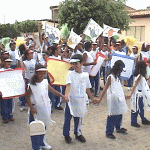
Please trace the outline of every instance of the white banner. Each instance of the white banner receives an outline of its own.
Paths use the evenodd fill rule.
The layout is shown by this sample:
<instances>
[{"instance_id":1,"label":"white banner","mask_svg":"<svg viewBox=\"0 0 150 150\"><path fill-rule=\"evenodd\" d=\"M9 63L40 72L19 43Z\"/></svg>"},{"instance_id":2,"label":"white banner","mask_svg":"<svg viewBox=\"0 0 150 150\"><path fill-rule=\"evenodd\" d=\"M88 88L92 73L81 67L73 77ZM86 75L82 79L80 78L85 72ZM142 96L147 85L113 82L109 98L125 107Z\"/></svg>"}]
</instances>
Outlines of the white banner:
<instances>
[{"instance_id":1,"label":"white banner","mask_svg":"<svg viewBox=\"0 0 150 150\"><path fill-rule=\"evenodd\" d=\"M124 55L122 55L114 53L113 53L111 61L111 69L114 65L114 63L118 60L122 60L125 65L125 73L124 70L121 74L121 76L126 78L130 78L130 77L132 74L133 69L134 65L134 59L135 58Z\"/></svg>"},{"instance_id":2,"label":"white banner","mask_svg":"<svg viewBox=\"0 0 150 150\"><path fill-rule=\"evenodd\" d=\"M106 37L111 37L115 35L117 35L117 34L120 29L118 28L114 28L110 26L103 24L104 31L103 32L103 36Z\"/></svg>"},{"instance_id":3,"label":"white banner","mask_svg":"<svg viewBox=\"0 0 150 150\"><path fill-rule=\"evenodd\" d=\"M82 40L82 38L74 32L73 33L73 28L70 33L70 35L68 39L67 45L72 48L74 49L78 43Z\"/></svg>"},{"instance_id":4,"label":"white banner","mask_svg":"<svg viewBox=\"0 0 150 150\"><path fill-rule=\"evenodd\" d=\"M51 26L47 24L46 25L46 33L48 36L50 40L51 45L53 42L59 43L60 37L60 30L57 28Z\"/></svg>"},{"instance_id":5,"label":"white banner","mask_svg":"<svg viewBox=\"0 0 150 150\"><path fill-rule=\"evenodd\" d=\"M0 90L2 94L2 98L5 99L14 98L12 97L17 97L21 96L25 94L25 82L23 78L22 72L23 70L19 68L17 69L13 69L2 71L0 71Z\"/></svg>"},{"instance_id":6,"label":"white banner","mask_svg":"<svg viewBox=\"0 0 150 150\"><path fill-rule=\"evenodd\" d=\"M99 27L99 24L98 24L91 18L89 22L84 31L84 34L89 36L90 38L91 36L91 39L94 43L96 39L103 31L103 29L100 25Z\"/></svg>"}]
</instances>

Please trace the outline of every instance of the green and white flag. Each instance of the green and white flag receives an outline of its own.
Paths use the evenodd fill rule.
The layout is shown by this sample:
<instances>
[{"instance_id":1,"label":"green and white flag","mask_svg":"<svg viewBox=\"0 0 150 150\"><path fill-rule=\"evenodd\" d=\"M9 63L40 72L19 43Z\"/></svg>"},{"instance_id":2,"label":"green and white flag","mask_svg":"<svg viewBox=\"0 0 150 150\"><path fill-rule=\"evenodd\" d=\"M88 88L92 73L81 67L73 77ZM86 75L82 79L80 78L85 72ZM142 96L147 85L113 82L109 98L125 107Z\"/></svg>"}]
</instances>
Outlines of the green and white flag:
<instances>
[{"instance_id":1,"label":"green and white flag","mask_svg":"<svg viewBox=\"0 0 150 150\"><path fill-rule=\"evenodd\" d=\"M98 24L91 18L90 21L89 21L87 26L86 27L84 31L84 34L90 37L91 37L91 39L94 43L96 39L103 31L103 28Z\"/></svg>"}]
</instances>

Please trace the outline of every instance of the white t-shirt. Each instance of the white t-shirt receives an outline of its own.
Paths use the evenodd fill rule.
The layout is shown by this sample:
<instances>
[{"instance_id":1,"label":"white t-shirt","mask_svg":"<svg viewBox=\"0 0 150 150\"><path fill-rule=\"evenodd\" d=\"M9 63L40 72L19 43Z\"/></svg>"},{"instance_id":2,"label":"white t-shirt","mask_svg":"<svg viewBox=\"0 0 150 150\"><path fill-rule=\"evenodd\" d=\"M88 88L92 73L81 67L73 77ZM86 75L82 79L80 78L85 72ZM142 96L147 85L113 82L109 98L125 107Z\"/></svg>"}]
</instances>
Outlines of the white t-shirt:
<instances>
[{"instance_id":1,"label":"white t-shirt","mask_svg":"<svg viewBox=\"0 0 150 150\"><path fill-rule=\"evenodd\" d=\"M35 71L35 67L36 61L33 59L29 60L27 60L23 61L23 62L25 66L25 78L28 79L32 79L30 78L34 75Z\"/></svg>"},{"instance_id":2,"label":"white t-shirt","mask_svg":"<svg viewBox=\"0 0 150 150\"><path fill-rule=\"evenodd\" d=\"M53 55L51 56L49 56L49 58L53 58L56 59L61 60L61 56L59 54L57 57Z\"/></svg>"},{"instance_id":3,"label":"white t-shirt","mask_svg":"<svg viewBox=\"0 0 150 150\"><path fill-rule=\"evenodd\" d=\"M93 57L93 59L94 61L96 57L96 53L100 51L97 49L95 51L91 50L90 52L92 57Z\"/></svg>"},{"instance_id":4,"label":"white t-shirt","mask_svg":"<svg viewBox=\"0 0 150 150\"><path fill-rule=\"evenodd\" d=\"M94 61L92 55L91 57L91 53L87 51L84 51L83 55L85 52L87 54L87 58L86 63L92 63ZM88 65L90 66L84 66L82 67L83 71L83 72L87 72L90 73L92 65Z\"/></svg>"},{"instance_id":5,"label":"white t-shirt","mask_svg":"<svg viewBox=\"0 0 150 150\"><path fill-rule=\"evenodd\" d=\"M135 60L138 56L138 54L131 53L130 56L131 57L135 58Z\"/></svg>"},{"instance_id":6,"label":"white t-shirt","mask_svg":"<svg viewBox=\"0 0 150 150\"><path fill-rule=\"evenodd\" d=\"M91 88L91 86L89 78L89 74L85 72L79 73L75 72L75 70L73 71L69 71L66 79L66 84L70 84L69 103L68 101L68 103L70 110L71 115L73 115L75 117L83 117L86 111L86 97L87 99L86 89Z\"/></svg>"},{"instance_id":7,"label":"white t-shirt","mask_svg":"<svg viewBox=\"0 0 150 150\"><path fill-rule=\"evenodd\" d=\"M143 61L144 57L147 58L148 61L150 57L150 52L149 51L147 52L141 51L140 54L142 55L142 59Z\"/></svg>"},{"instance_id":8,"label":"white t-shirt","mask_svg":"<svg viewBox=\"0 0 150 150\"><path fill-rule=\"evenodd\" d=\"M83 54L80 50L77 50L76 53L74 52L73 51L71 56L74 56L76 54L84 55Z\"/></svg>"},{"instance_id":9,"label":"white t-shirt","mask_svg":"<svg viewBox=\"0 0 150 150\"><path fill-rule=\"evenodd\" d=\"M11 64L13 65L17 65L17 61L21 59L19 59L19 54L17 50L13 51L11 50L10 52L9 50L10 58L13 60Z\"/></svg>"},{"instance_id":10,"label":"white t-shirt","mask_svg":"<svg viewBox=\"0 0 150 150\"><path fill-rule=\"evenodd\" d=\"M101 53L107 58L108 58L108 53L109 55L108 51L102 51L101 49ZM109 62L105 62L105 60L102 64L103 67L106 67L108 63Z\"/></svg>"}]
</instances>

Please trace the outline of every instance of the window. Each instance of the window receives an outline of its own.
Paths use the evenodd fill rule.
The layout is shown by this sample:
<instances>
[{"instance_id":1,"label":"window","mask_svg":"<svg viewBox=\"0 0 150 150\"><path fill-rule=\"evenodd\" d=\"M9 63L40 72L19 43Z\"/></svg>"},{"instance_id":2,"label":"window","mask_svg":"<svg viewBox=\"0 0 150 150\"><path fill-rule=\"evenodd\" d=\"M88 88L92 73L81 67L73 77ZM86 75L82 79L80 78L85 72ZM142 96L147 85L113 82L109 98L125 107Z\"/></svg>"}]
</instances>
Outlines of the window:
<instances>
[{"instance_id":1,"label":"window","mask_svg":"<svg viewBox=\"0 0 150 150\"><path fill-rule=\"evenodd\" d=\"M129 36L133 36L136 40L141 42L145 41L145 26L131 26L130 25L129 30L126 31L126 35Z\"/></svg>"}]
</instances>

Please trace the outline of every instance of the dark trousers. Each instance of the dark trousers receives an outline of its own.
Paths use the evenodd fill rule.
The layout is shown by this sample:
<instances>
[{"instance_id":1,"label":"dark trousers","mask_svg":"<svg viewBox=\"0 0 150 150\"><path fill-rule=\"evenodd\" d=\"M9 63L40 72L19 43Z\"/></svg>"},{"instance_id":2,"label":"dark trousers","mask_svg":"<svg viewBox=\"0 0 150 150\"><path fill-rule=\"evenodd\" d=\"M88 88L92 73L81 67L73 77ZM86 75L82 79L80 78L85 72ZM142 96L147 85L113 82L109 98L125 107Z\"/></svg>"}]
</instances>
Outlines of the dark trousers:
<instances>
[{"instance_id":1,"label":"dark trousers","mask_svg":"<svg viewBox=\"0 0 150 150\"><path fill-rule=\"evenodd\" d=\"M137 112L133 112L133 110L131 110L131 122L133 123L137 123L137 117L139 113L142 120L143 121L147 120L144 116L144 108L143 108L144 106L143 101L143 97L140 97L139 100L138 105L139 103L139 110Z\"/></svg>"},{"instance_id":2,"label":"dark trousers","mask_svg":"<svg viewBox=\"0 0 150 150\"><path fill-rule=\"evenodd\" d=\"M108 116L107 119L106 131L106 135L108 135L114 132L114 127L118 130L119 130L121 125L122 119L122 115L111 115L113 116Z\"/></svg>"},{"instance_id":3,"label":"dark trousers","mask_svg":"<svg viewBox=\"0 0 150 150\"><path fill-rule=\"evenodd\" d=\"M12 109L12 99L2 100L1 98L1 113L2 119L6 120L12 118L13 118Z\"/></svg>"},{"instance_id":4,"label":"dark trousers","mask_svg":"<svg viewBox=\"0 0 150 150\"><path fill-rule=\"evenodd\" d=\"M105 86L106 80L106 67L104 67L102 66L100 73L100 74L103 73L104 84Z\"/></svg>"},{"instance_id":5,"label":"dark trousers","mask_svg":"<svg viewBox=\"0 0 150 150\"><path fill-rule=\"evenodd\" d=\"M92 88L95 86L95 94L97 94L99 85L99 72L98 72L95 77L90 77L90 80Z\"/></svg>"},{"instance_id":6,"label":"dark trousers","mask_svg":"<svg viewBox=\"0 0 150 150\"><path fill-rule=\"evenodd\" d=\"M128 86L128 87L132 87L133 85L133 75L131 75L131 77L127 80Z\"/></svg>"},{"instance_id":7,"label":"dark trousers","mask_svg":"<svg viewBox=\"0 0 150 150\"><path fill-rule=\"evenodd\" d=\"M34 135L36 136L31 136L31 141L33 150L40 150L40 146L45 146L44 141L44 135ZM30 111L29 118L29 122L30 124L33 120L34 122L34 118L31 112Z\"/></svg>"},{"instance_id":8,"label":"dark trousers","mask_svg":"<svg viewBox=\"0 0 150 150\"><path fill-rule=\"evenodd\" d=\"M21 107L25 106L26 102L25 100L25 96L21 96L20 98L19 96L20 103L20 107ZM25 78L26 91L27 91L27 87L29 82L29 81L30 80Z\"/></svg>"},{"instance_id":9,"label":"dark trousers","mask_svg":"<svg viewBox=\"0 0 150 150\"><path fill-rule=\"evenodd\" d=\"M70 123L72 116L70 113L70 111L67 101L66 103L65 112L65 116L63 130L63 135L66 136L70 135L70 132L69 134L70 130ZM81 120L82 122L81 117L74 117L74 134L79 136L80 134L81 136Z\"/></svg>"}]
</instances>

